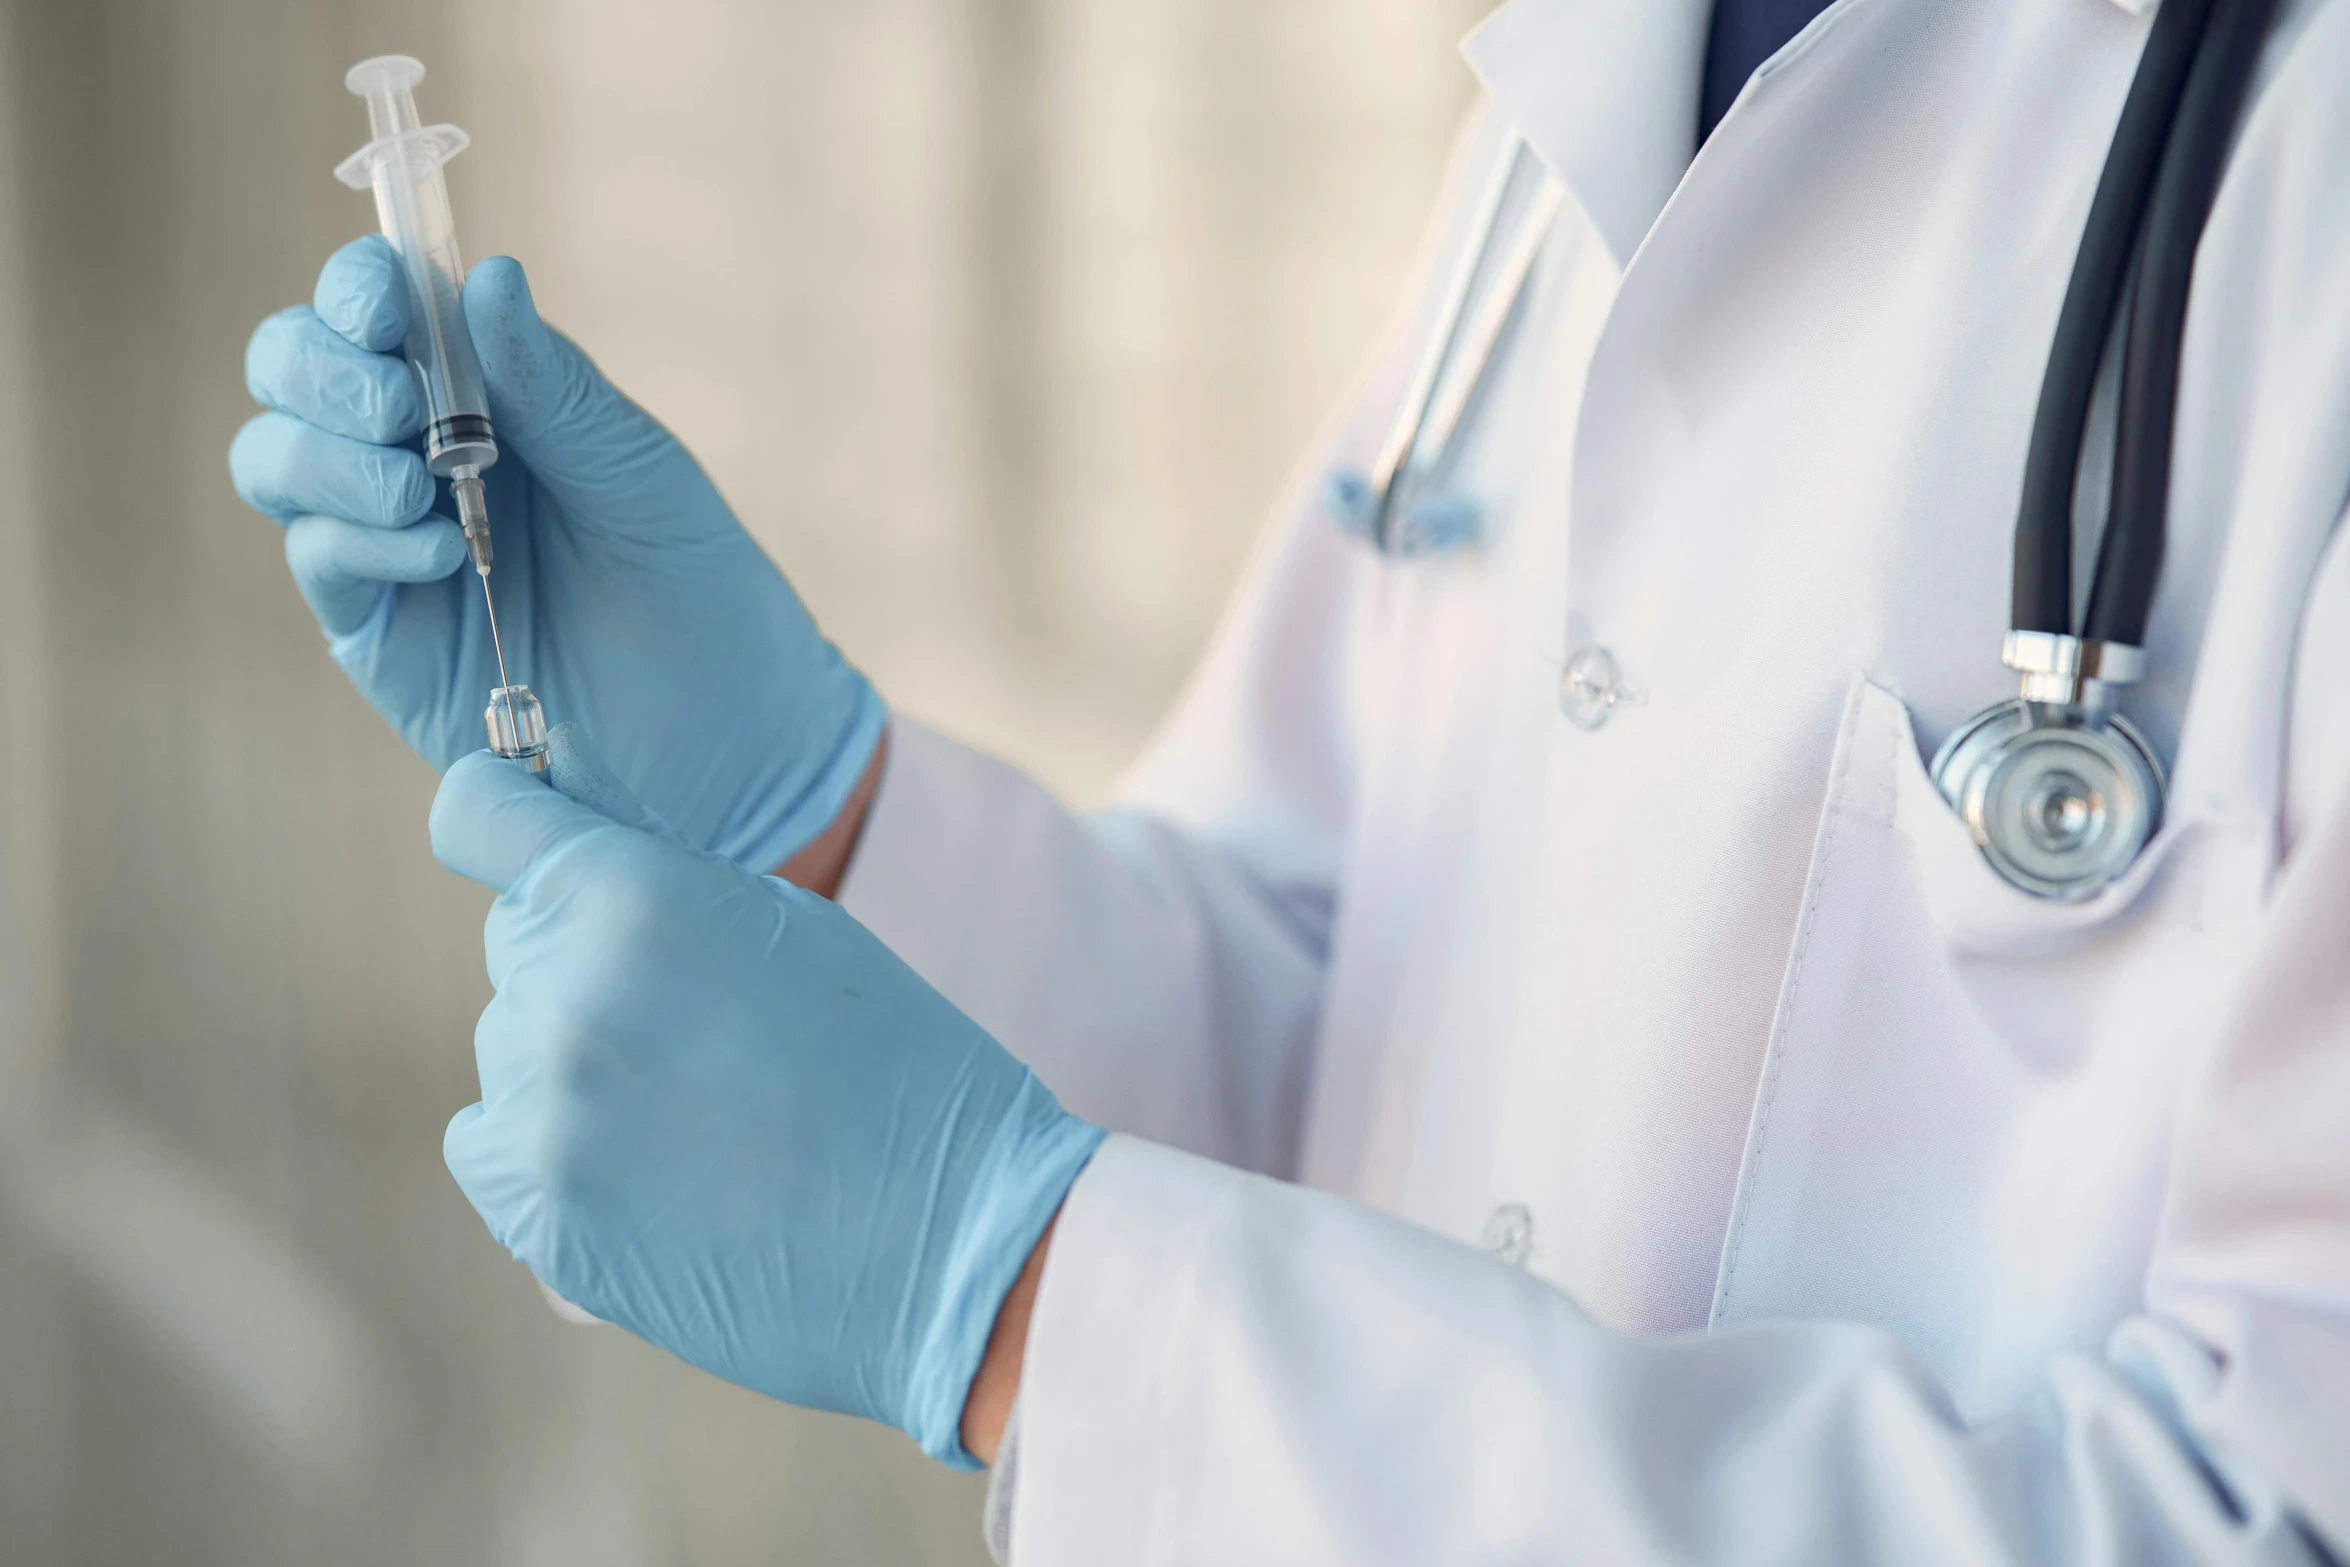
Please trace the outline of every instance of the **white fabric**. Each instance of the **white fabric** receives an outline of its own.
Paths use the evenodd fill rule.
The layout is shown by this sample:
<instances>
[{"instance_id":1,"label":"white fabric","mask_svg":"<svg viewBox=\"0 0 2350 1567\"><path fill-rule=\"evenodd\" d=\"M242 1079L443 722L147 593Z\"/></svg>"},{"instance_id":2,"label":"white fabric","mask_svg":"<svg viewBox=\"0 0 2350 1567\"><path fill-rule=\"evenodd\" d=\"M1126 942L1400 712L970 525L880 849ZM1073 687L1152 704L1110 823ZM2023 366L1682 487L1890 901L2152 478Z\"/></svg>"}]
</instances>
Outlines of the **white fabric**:
<instances>
[{"instance_id":1,"label":"white fabric","mask_svg":"<svg viewBox=\"0 0 2350 1567\"><path fill-rule=\"evenodd\" d=\"M2201 252L2186 346L2168 560L2144 684L2124 704L2174 764L2170 819L2133 875L2087 906L2051 908L1997 881L1932 794L1921 759L1957 722L2014 689L1997 659L2025 437L2073 249L2148 19L2104 0L1842 0L1766 67L1676 184L1653 178L1702 0L1660 0L1647 20L1611 0L1517 0L1470 45L1492 97L1462 161L1467 189L1513 127L1572 189L1461 457L1458 485L1486 506L1481 547L1397 564L1337 537L1309 500L1323 472L1367 465L1429 307L1424 291L1284 509L1195 682L1114 815L1080 822L1001 768L904 724L845 900L1089 1116L1308 1192L1121 1139L1079 1181L1048 1260L1022 1396L1017 1561L2297 1560L2280 1501L2350 1554L2350 579L2337 533L2350 463L2350 3L2290 3ZM1629 698L1596 733L1560 718L1559 670L1592 643L1617 656ZM1507 1204L1531 1218L1527 1276L1466 1249ZM1462 219L1448 202L1430 254L1441 276Z\"/></svg>"},{"instance_id":2,"label":"white fabric","mask_svg":"<svg viewBox=\"0 0 2350 1567\"><path fill-rule=\"evenodd\" d=\"M1294 1129L1311 1039L1328 905L1302 894L1286 904L1239 857L1203 852L1168 824L1134 813L1113 813L1080 823L1019 773L900 719L841 900L979 1023L1032 1063L1067 1107L1100 1123L1173 1143L1253 1169L1288 1169L1294 1157Z\"/></svg>"},{"instance_id":3,"label":"white fabric","mask_svg":"<svg viewBox=\"0 0 2350 1567\"><path fill-rule=\"evenodd\" d=\"M989 1465L989 1477L982 1510L982 1538L995 1567L1011 1567L1013 1510L1017 1487L1020 1423L1017 1402L1007 1415L994 1461Z\"/></svg>"},{"instance_id":4,"label":"white fabric","mask_svg":"<svg viewBox=\"0 0 2350 1567\"><path fill-rule=\"evenodd\" d=\"M2208 1354L2167 1326L2133 1323L2109 1361L2073 1354L2052 1361L2030 1399L1967 1429L1916 1357L1880 1329L1858 1324L1786 1324L1662 1340L1630 1341L1599 1329L1564 1295L1515 1269L1361 1206L1132 1139L1112 1138L1064 1208L1032 1332L1013 1561L1062 1563L1471 1563L1735 1564L2063 1562L2123 1567L2155 1562L2306 1563L2322 1561L2273 1488L2247 1470L2225 1509L2175 1425L2167 1359L2185 1363L2189 1382L2211 1382Z\"/></svg>"}]
</instances>

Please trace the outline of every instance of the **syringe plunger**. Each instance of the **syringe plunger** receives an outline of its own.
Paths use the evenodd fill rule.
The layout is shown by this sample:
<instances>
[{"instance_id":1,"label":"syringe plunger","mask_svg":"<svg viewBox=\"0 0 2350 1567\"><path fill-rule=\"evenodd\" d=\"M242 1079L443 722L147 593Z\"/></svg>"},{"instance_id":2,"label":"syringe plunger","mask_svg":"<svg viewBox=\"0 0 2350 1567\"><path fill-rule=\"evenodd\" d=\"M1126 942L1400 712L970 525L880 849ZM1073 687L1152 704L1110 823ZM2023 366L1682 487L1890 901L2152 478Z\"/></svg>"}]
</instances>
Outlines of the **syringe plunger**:
<instances>
[{"instance_id":1,"label":"syringe plunger","mask_svg":"<svg viewBox=\"0 0 2350 1567\"><path fill-rule=\"evenodd\" d=\"M373 189L382 234L400 257L410 292L411 316L406 352L421 385L425 404L425 453L431 472L446 478L462 467L487 470L499 457L480 371L461 302L463 274L442 165L469 144L465 133L451 124L420 126L412 89L425 75L423 64L407 56L383 56L361 62L346 73L346 88L367 101L372 140L335 169L338 178L354 189Z\"/></svg>"},{"instance_id":2,"label":"syringe plunger","mask_svg":"<svg viewBox=\"0 0 2350 1567\"><path fill-rule=\"evenodd\" d=\"M345 84L348 91L367 100L371 139L381 139L420 128L412 90L427 72L421 62L409 56L387 55L364 60L346 72Z\"/></svg>"}]
</instances>

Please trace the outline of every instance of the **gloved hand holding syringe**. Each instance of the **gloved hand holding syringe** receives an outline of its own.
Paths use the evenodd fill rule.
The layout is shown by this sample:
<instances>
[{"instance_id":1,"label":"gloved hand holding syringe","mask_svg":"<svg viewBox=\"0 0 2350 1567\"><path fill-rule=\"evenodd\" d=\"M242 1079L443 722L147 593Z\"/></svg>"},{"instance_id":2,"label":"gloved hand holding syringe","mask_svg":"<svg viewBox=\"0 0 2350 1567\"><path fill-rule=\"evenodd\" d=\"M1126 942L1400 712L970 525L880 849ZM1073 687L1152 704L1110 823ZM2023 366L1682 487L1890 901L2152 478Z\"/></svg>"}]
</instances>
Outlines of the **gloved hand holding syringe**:
<instances>
[{"instance_id":1,"label":"gloved hand holding syringe","mask_svg":"<svg viewBox=\"0 0 2350 1567\"><path fill-rule=\"evenodd\" d=\"M833 646L688 449L541 316L520 262L492 255L462 277L439 167L465 140L449 126L420 126L410 101L421 66L402 60L362 64L348 79L375 107L375 135L345 173L376 196L382 226L327 256L307 301L274 312L258 324L245 351L245 383L262 408L238 430L227 457L237 494L282 531L285 559L336 664L420 757L438 771L483 748L482 693L490 691L492 748L529 762L551 724L516 676L592 739L630 790L688 842L762 874L785 865L831 826L872 770L888 710L872 687ZM490 566L486 525L495 527L495 630L485 624L487 601L465 566Z\"/></svg>"},{"instance_id":2,"label":"gloved hand holding syringe","mask_svg":"<svg viewBox=\"0 0 2350 1567\"><path fill-rule=\"evenodd\" d=\"M499 457L480 366L461 301L464 277L442 165L468 145L468 137L453 124L420 125L412 89L426 74L420 61L404 56L379 56L357 64L345 75L346 88L367 101L371 140L336 169L337 177L354 189L373 189L382 233L399 257L409 286L410 316L404 350L418 380L424 407L424 454L431 473L449 481L468 556L480 578L500 678L484 715L491 750L524 762L535 772L547 766L547 725L541 705L527 686L510 679L489 581L494 557L483 474Z\"/></svg>"},{"instance_id":3,"label":"gloved hand holding syringe","mask_svg":"<svg viewBox=\"0 0 2350 1567\"><path fill-rule=\"evenodd\" d=\"M422 757L448 774L431 816L435 853L453 869L494 887L488 973L501 994L474 1035L485 1094L451 1121L444 1156L498 1241L539 1274L557 1310L592 1321L551 1286L695 1364L788 1399L892 1421L941 1458L965 1464L959 1416L1003 1299L1101 1133L1065 1111L1022 1065L815 887L842 866L790 885L801 853L859 816L878 785L886 705L833 645L685 447L540 317L519 263L495 256L463 276L439 166L466 143L454 127L418 124L413 59L359 65L346 80L371 106L373 139L338 172L375 195L383 231L339 248L321 270L312 300L265 318L246 349L246 384L263 408L233 439L228 466L239 495L285 530L286 560L339 666ZM510 678L490 596L489 501L496 498L507 632L571 720L549 734L536 699ZM656 1068L607 1105L568 1091L568 1059L609 1087L603 1049L638 1055L649 1036ZM539 770L547 787L480 753L469 710L493 652L500 662L489 715L491 750ZM565 1024L621 993L648 1003L589 1041ZM646 941L645 912L687 939ZM481 610L461 574L468 559L482 579ZM455 524L439 508L438 480L451 486ZM591 880L611 896L570 895Z\"/></svg>"}]
</instances>

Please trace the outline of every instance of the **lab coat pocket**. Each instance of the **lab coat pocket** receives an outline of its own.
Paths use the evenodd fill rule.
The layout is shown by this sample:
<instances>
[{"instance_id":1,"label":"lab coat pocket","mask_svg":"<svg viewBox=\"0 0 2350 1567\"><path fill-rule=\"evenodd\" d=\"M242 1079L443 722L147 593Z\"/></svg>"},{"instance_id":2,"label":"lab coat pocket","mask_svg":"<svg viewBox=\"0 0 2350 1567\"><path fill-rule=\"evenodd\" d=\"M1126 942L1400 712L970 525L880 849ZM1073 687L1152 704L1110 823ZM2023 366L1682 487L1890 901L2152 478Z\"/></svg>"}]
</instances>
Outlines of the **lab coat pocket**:
<instances>
[{"instance_id":1,"label":"lab coat pocket","mask_svg":"<svg viewBox=\"0 0 2350 1567\"><path fill-rule=\"evenodd\" d=\"M2037 896L2016 887L1993 868L1954 809L1940 795L1924 762L1905 707L1889 693L1865 680L1856 689L1858 702L1873 710L1863 727L1891 741L1893 823L1918 859L1919 884L1929 919L1942 942L1954 956L1990 959L2061 956L2094 941L2134 915L2149 887L2201 824L2195 817L2174 815L2163 823L2124 874L2090 898L2069 903Z\"/></svg>"},{"instance_id":2,"label":"lab coat pocket","mask_svg":"<svg viewBox=\"0 0 2350 1567\"><path fill-rule=\"evenodd\" d=\"M2215 861L2240 860L2236 838L2193 813L2169 822L2123 878L2085 903L2036 899L1999 877L1931 785L1905 705L1883 687L1859 679L1846 706L1747 1143L1712 1312L1716 1326L1767 1318L1832 1316L1876 1322L1897 1332L1932 1363L1966 1410L1997 1408L2060 1349L2092 1350L2136 1298L2156 1209L2175 1067L2216 991L2214 939L2203 914Z\"/></svg>"},{"instance_id":3,"label":"lab coat pocket","mask_svg":"<svg viewBox=\"0 0 2350 1567\"><path fill-rule=\"evenodd\" d=\"M2192 935L2205 927L2209 864L2202 855L2217 824L2193 808L2173 810L2126 871L2094 896L2074 903L2039 897L2012 884L1993 867L1931 779L1905 707L1884 689L1863 681L1855 701L1869 711L1855 730L1891 747L1893 852L1907 851L1925 931L1932 935L1960 1001L1988 1028L1995 1043L2041 1073L2070 1069L2094 1037L2092 1014L2106 1002L2106 988L2167 936ZM2140 923L2168 921L2178 930L2139 932Z\"/></svg>"}]
</instances>

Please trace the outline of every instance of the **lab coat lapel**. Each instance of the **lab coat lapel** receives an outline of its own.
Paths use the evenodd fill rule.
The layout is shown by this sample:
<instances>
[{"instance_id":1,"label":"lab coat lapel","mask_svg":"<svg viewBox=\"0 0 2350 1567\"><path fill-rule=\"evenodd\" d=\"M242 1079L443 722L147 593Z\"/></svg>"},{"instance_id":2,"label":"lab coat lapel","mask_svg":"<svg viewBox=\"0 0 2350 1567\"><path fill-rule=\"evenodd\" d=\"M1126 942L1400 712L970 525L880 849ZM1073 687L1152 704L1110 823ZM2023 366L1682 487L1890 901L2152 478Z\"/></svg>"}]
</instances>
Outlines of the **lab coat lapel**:
<instances>
[{"instance_id":1,"label":"lab coat lapel","mask_svg":"<svg viewBox=\"0 0 2350 1567\"><path fill-rule=\"evenodd\" d=\"M1460 49L1487 92L1547 167L1574 194L1621 270L1626 265L1678 184L1695 150L1698 95L1713 0L1510 0L1471 32ZM2106 0L2128 14L2144 15L2156 0ZM1757 89L1768 90L1770 72L1765 70Z\"/></svg>"},{"instance_id":2,"label":"lab coat lapel","mask_svg":"<svg viewBox=\"0 0 2350 1567\"><path fill-rule=\"evenodd\" d=\"M1515 123L1529 146L1578 201L1621 268L1626 264L1681 177L1694 149L1699 83L1711 0L1513 0L1482 23L1462 44L1462 53L1503 114Z\"/></svg>"}]
</instances>

